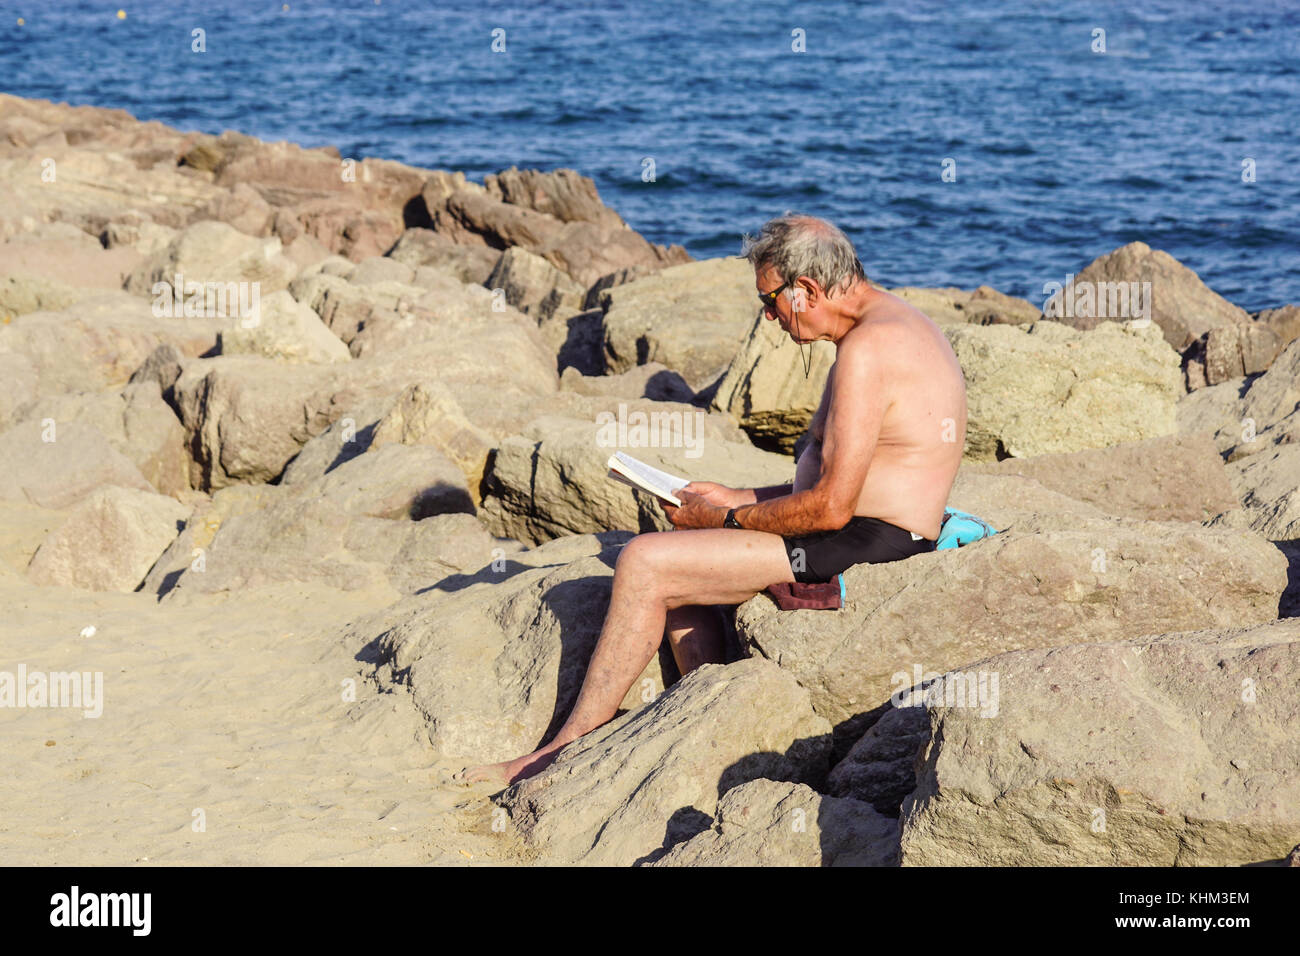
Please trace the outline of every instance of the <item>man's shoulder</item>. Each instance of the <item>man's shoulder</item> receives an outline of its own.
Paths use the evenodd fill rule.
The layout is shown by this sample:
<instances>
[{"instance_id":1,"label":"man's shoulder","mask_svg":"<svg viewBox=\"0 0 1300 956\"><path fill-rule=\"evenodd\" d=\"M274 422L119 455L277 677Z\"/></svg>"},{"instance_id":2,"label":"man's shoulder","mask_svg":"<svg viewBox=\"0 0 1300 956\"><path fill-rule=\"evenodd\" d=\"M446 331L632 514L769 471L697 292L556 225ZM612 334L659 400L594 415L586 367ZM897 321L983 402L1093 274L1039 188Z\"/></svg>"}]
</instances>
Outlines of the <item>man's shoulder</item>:
<instances>
[{"instance_id":1,"label":"man's shoulder","mask_svg":"<svg viewBox=\"0 0 1300 956\"><path fill-rule=\"evenodd\" d=\"M850 363L870 361L872 357L879 357L905 345L907 340L915 334L914 323L908 315L888 310L874 310L855 325L840 341L836 361Z\"/></svg>"}]
</instances>

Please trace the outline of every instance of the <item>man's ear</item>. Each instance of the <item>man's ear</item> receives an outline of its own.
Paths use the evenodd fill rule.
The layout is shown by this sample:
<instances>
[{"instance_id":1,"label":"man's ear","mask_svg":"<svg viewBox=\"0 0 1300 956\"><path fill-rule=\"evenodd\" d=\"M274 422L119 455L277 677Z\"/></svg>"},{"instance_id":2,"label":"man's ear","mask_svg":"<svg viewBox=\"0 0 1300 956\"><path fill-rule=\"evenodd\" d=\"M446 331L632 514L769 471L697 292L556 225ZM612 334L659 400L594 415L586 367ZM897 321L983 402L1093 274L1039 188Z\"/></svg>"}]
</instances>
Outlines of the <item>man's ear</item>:
<instances>
[{"instance_id":1,"label":"man's ear","mask_svg":"<svg viewBox=\"0 0 1300 956\"><path fill-rule=\"evenodd\" d=\"M800 277L791 289L791 303L793 312L806 312L816 304L819 290L815 281L807 277Z\"/></svg>"}]
</instances>

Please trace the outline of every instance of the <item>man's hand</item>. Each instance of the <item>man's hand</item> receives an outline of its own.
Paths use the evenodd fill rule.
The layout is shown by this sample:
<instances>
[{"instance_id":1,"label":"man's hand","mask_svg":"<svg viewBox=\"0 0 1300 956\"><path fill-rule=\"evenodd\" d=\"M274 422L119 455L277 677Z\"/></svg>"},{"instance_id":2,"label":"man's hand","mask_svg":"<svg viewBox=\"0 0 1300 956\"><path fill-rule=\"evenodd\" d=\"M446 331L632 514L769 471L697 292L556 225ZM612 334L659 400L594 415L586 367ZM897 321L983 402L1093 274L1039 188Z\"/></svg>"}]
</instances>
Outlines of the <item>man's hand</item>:
<instances>
[{"instance_id":1,"label":"man's hand","mask_svg":"<svg viewBox=\"0 0 1300 956\"><path fill-rule=\"evenodd\" d=\"M754 495L743 490L735 489L716 483L704 481L693 481L684 486L684 490L700 497L710 504L717 505L728 509L755 502Z\"/></svg>"},{"instance_id":2,"label":"man's hand","mask_svg":"<svg viewBox=\"0 0 1300 956\"><path fill-rule=\"evenodd\" d=\"M660 504L669 520L677 529L720 528L730 507L711 503L704 495L691 492L688 488L696 484L709 484L711 483L693 483L681 489L675 489L674 493L683 503L680 508L660 499ZM714 488L731 491L714 484Z\"/></svg>"}]
</instances>

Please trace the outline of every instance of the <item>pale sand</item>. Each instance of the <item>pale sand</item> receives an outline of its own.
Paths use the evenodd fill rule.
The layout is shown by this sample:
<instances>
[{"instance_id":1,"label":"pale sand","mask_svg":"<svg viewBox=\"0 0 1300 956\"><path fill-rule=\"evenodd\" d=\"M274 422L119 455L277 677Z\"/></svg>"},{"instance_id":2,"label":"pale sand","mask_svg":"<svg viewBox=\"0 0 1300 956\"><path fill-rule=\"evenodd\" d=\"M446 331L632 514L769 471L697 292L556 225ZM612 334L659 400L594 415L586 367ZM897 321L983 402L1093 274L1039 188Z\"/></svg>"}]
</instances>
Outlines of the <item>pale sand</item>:
<instances>
[{"instance_id":1,"label":"pale sand","mask_svg":"<svg viewBox=\"0 0 1300 956\"><path fill-rule=\"evenodd\" d=\"M97 720L72 709L0 709L0 735L5 742L6 772L0 776L0 864L174 865L193 864L496 864L521 860L509 828L494 832L490 785L468 788L439 782L461 766L439 766L423 725L406 692L382 693L362 675L370 670L342 635L344 624L387 604L393 597L288 584L184 605L158 604L152 595L35 587L8 573L0 573L0 671L103 671L104 713ZM356 679L356 703L342 700L344 678ZM196 808L205 812L205 832L193 830ZM79 635L88 624L97 629L89 639Z\"/></svg>"}]
</instances>

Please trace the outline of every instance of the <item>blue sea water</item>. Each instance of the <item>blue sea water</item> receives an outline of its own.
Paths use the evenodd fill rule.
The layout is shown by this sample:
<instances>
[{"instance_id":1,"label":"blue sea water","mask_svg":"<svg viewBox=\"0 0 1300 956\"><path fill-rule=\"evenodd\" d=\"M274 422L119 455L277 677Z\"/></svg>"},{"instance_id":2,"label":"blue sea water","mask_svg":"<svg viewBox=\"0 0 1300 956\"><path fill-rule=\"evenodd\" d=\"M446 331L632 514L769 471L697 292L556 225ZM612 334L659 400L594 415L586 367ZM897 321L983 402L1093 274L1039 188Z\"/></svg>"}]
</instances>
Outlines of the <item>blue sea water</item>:
<instances>
[{"instance_id":1,"label":"blue sea water","mask_svg":"<svg viewBox=\"0 0 1300 956\"><path fill-rule=\"evenodd\" d=\"M1063 281L1095 257L1135 238L1172 253L1226 297L1251 310L1300 300L1300 3L1180 0L975 4L896 0L877 3L665 2L420 2L416 0L241 2L118 0L109 3L3 0L0 4L0 89L17 95L120 108L188 130L237 129L265 139L337 146L344 156L379 156L427 167L463 170L472 180L507 167L573 168L593 179L605 201L652 242L683 244L696 258L738 254L741 236L787 208L825 216L853 237L870 277L888 285L990 285L1042 304L1044 283ZM195 29L204 30L206 53L191 51ZM957 178L942 181L946 159ZM1249 160L1256 181L1242 181Z\"/></svg>"}]
</instances>

